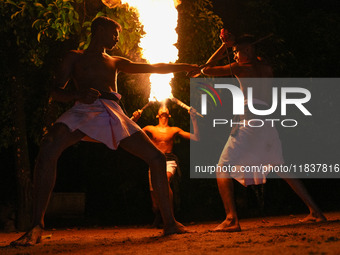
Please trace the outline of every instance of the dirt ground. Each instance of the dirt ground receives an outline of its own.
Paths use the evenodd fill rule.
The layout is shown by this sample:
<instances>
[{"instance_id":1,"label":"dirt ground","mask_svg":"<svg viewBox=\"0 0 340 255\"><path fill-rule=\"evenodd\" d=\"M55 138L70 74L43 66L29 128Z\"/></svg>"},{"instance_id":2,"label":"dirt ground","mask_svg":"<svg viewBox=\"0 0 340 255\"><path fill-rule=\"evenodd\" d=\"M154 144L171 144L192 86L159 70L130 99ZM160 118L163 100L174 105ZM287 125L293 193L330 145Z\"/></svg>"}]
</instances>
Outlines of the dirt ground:
<instances>
[{"instance_id":1,"label":"dirt ground","mask_svg":"<svg viewBox=\"0 0 340 255\"><path fill-rule=\"evenodd\" d=\"M103 228L81 228L49 230L45 230L44 236L52 235L51 238L46 239L39 245L28 247L9 247L9 243L19 237L23 233L0 233L0 254L4 255L11 254L15 255L58 254L182 254L219 254L223 253L236 254L340 254L340 212L325 213L328 221L321 223L300 223L299 220L305 215L296 215L248 219L241 220L242 232L234 233L209 232L218 222L186 224L189 230L195 232L185 234L168 236L164 237L161 230L151 229L146 226L138 226Z\"/></svg>"}]
</instances>

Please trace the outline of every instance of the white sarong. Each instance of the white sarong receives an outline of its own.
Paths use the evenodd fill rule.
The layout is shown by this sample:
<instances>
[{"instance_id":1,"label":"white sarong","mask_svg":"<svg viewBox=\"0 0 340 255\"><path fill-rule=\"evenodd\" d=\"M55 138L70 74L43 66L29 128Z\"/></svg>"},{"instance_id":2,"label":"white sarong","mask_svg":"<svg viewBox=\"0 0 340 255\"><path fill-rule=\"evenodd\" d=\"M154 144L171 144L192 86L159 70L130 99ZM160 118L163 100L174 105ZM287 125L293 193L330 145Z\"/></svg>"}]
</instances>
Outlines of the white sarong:
<instances>
[{"instance_id":1,"label":"white sarong","mask_svg":"<svg viewBox=\"0 0 340 255\"><path fill-rule=\"evenodd\" d=\"M63 123L67 125L72 132L78 129L86 135L82 140L87 141L100 142L105 144L109 149L117 149L118 146L121 140L131 135L136 132L141 131L141 128L125 114L117 102L105 99L98 99L92 104L87 104L76 102L74 106L63 114L55 123ZM119 98L122 97L117 93L113 93Z\"/></svg>"},{"instance_id":2,"label":"white sarong","mask_svg":"<svg viewBox=\"0 0 340 255\"><path fill-rule=\"evenodd\" d=\"M235 136L230 136L221 154L218 165L225 166L231 165L236 167L237 172L231 172L230 176L245 186L252 185L262 184L266 182L266 177L269 172L263 171L263 167L267 167L269 165L280 165L284 163L282 152L281 142L277 131L270 121L264 121L264 125L261 127L250 127L245 120L246 126L240 125ZM264 101L256 100L256 104L266 104Z\"/></svg>"}]
</instances>

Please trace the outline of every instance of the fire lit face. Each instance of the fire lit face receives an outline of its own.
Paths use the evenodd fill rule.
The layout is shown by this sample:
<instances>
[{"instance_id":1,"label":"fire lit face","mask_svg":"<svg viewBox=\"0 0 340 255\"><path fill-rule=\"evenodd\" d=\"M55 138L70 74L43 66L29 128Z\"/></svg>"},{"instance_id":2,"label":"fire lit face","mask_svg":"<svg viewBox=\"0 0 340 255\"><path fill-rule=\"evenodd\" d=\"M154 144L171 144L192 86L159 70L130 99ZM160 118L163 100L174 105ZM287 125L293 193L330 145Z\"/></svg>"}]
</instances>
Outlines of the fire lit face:
<instances>
[{"instance_id":1,"label":"fire lit face","mask_svg":"<svg viewBox=\"0 0 340 255\"><path fill-rule=\"evenodd\" d=\"M105 44L105 48L110 49L114 48L119 40L119 30L116 28L112 26L105 28L105 40L104 38Z\"/></svg>"},{"instance_id":2,"label":"fire lit face","mask_svg":"<svg viewBox=\"0 0 340 255\"><path fill-rule=\"evenodd\" d=\"M249 62L250 58L250 54L251 50L250 45L238 45L234 47L233 48L234 60L238 63L242 63Z\"/></svg>"},{"instance_id":3,"label":"fire lit face","mask_svg":"<svg viewBox=\"0 0 340 255\"><path fill-rule=\"evenodd\" d=\"M160 120L164 120L169 118L170 116L169 111L166 107L164 108L159 109L158 114L158 116L157 116Z\"/></svg>"}]
</instances>

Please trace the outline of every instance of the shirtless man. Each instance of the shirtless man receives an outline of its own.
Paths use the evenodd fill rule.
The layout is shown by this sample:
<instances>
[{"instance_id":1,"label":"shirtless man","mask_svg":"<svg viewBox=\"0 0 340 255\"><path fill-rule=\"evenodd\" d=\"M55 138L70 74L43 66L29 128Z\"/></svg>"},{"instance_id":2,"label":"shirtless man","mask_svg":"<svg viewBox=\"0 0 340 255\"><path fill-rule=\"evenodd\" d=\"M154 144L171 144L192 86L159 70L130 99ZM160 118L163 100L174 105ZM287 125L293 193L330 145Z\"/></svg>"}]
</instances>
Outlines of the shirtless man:
<instances>
[{"instance_id":1,"label":"shirtless man","mask_svg":"<svg viewBox=\"0 0 340 255\"><path fill-rule=\"evenodd\" d=\"M199 141L199 131L197 123L196 114L196 110L190 110L190 114L193 125L194 134L184 131L180 128L176 127L172 127L168 125L168 121L171 116L167 107L163 106L159 109L157 117L159 122L158 125L154 126L149 125L144 127L143 130L149 136L151 140L157 148L165 154L167 163L167 175L169 191L169 194L171 205L173 205L173 193L170 186L170 182L172 178L175 173L178 166L177 157L172 153L174 140L177 136L195 141ZM151 181L151 176L149 170L149 179L150 191L152 202L152 209L156 216L153 225L155 227L159 227L161 220L159 216L160 208L157 201ZM141 111L136 111L133 115L133 120L136 121L141 117Z\"/></svg>"},{"instance_id":2,"label":"shirtless man","mask_svg":"<svg viewBox=\"0 0 340 255\"><path fill-rule=\"evenodd\" d=\"M65 149L81 140L89 140L105 143L110 149L115 149L120 146L129 152L143 159L149 164L156 196L164 222L164 234L180 233L185 232L185 228L175 220L170 205L165 168L166 164L164 154L156 148L146 134L132 121L125 115L116 101L120 96L117 92L117 84L116 79L119 72L134 73L164 73L184 71L188 72L197 69L195 65L183 64L154 64L136 63L124 58L111 56L106 53L106 49L112 49L118 41L121 27L117 22L105 17L98 17L92 23L91 29L92 33L91 43L86 51L71 51L65 58L56 79L56 86L51 95L54 100L65 102L76 101L75 105L60 117L42 141L40 151L37 158L34 174L34 199L33 228L20 238L12 243L12 245L33 245L41 241L41 237L44 226L44 216L56 179L56 168L58 158ZM71 78L78 89L74 92L68 92L63 89Z\"/></svg>"},{"instance_id":3,"label":"shirtless man","mask_svg":"<svg viewBox=\"0 0 340 255\"><path fill-rule=\"evenodd\" d=\"M252 36L246 36L240 37L235 43L232 34L227 33L223 36L221 36L222 44L219 49L215 52L207 62L209 65L202 69L203 73L210 76L236 76L240 84L240 87L247 99L247 88L252 86L254 107L258 110L261 106L268 110L271 100L272 86L269 79L250 79L243 78L268 78L273 77L272 68L266 63L256 56ZM250 165L258 165L262 164L275 165L283 164L283 159L281 145L276 129L265 125L260 128L252 128L249 125L233 128L227 143L222 153L218 164L222 167L224 165L231 165L238 166L246 163ZM234 201L233 186L233 177L245 186L256 184L260 184L265 182L265 175L259 178L246 176L240 176L223 173L217 173L217 181L220 194L222 199L226 214L226 219L213 230L218 231L234 232L241 231ZM298 179L290 178L282 173L278 175L284 179L308 207L310 214L301 221L325 221L326 219L320 210L314 202L301 182ZM235 61L231 65L219 66L213 66L227 51L227 47L232 47ZM245 115L241 116L238 121L261 117L252 115L247 108L247 104L245 101Z\"/></svg>"}]
</instances>

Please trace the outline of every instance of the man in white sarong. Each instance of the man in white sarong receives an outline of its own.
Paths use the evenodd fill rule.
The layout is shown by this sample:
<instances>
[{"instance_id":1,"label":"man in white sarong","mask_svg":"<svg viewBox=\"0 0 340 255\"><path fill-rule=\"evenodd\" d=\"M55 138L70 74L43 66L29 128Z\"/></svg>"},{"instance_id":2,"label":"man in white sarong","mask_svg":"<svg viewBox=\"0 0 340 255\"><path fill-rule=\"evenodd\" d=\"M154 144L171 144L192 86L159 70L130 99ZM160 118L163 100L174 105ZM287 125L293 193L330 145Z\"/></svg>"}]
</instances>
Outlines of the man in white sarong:
<instances>
[{"instance_id":1,"label":"man in white sarong","mask_svg":"<svg viewBox=\"0 0 340 255\"><path fill-rule=\"evenodd\" d=\"M217 173L217 182L226 213L226 219L213 230L218 231L234 232L241 231L235 205L233 190L233 178L240 182L243 186L266 183L266 174L254 172L242 172L240 168L247 166L267 166L280 165L284 163L282 154L281 143L276 128L272 126L271 122L263 121L266 123L261 127L252 127L248 124L248 120L262 118L251 113L248 108L247 101L245 101L245 114L233 120L236 122L240 122L244 121L245 125L241 124L233 127L231 134L225 147L222 152L219 162L219 166L234 166L238 170L234 173ZM268 109L271 102L272 85L269 78L273 77L272 69L267 63L256 56L252 36L246 35L241 37L235 42L234 37L228 32L221 34L222 44L219 49L215 52L207 62L209 65L201 70L203 73L210 76L236 76L240 84L240 88L247 99L247 88L252 86L253 92L253 100L254 108L260 110ZM326 219L312 199L303 185L298 179L290 178L282 173L279 173L280 177L284 179L308 207L310 214L301 221L325 221ZM233 47L234 59L236 62L223 66L213 66L213 64L225 54L227 47ZM246 78L264 78L262 79L244 79Z\"/></svg>"},{"instance_id":2,"label":"man in white sarong","mask_svg":"<svg viewBox=\"0 0 340 255\"><path fill-rule=\"evenodd\" d=\"M185 71L189 72L197 69L196 65L182 64L156 64L134 63L127 59L108 55L105 51L114 47L118 41L121 27L117 22L105 17L98 17L92 23L91 28L92 36L90 45L85 51L70 51L64 59L56 79L56 86L51 95L54 100L62 102L76 101L74 106L60 117L42 141L40 150L37 159L34 174L34 199L33 228L20 238L12 243L12 245L32 245L40 242L44 225L44 216L56 179L56 168L58 158L65 149L81 140L97 141L105 144L111 149L115 149L120 146L127 151L145 160L150 166L154 190L159 204L164 223L164 234L182 233L186 231L183 225L177 222L174 218L169 199L168 186L165 167L166 163L164 154L156 148L146 134L141 130L139 126L125 115L117 102L121 98L117 91L117 83L116 79L119 72L132 73L164 73ZM70 79L72 79L77 89L75 92L69 92L64 89Z\"/></svg>"}]
</instances>

